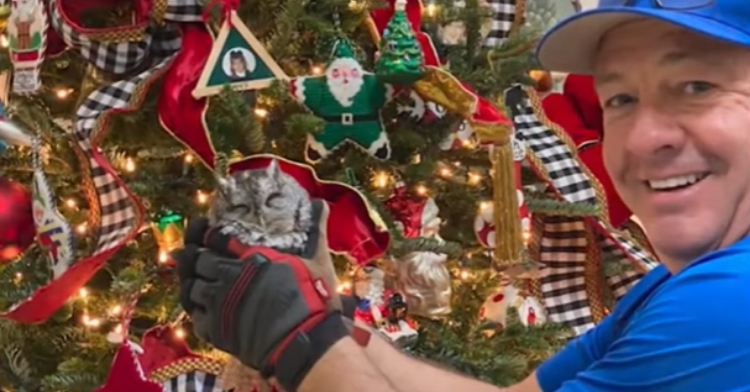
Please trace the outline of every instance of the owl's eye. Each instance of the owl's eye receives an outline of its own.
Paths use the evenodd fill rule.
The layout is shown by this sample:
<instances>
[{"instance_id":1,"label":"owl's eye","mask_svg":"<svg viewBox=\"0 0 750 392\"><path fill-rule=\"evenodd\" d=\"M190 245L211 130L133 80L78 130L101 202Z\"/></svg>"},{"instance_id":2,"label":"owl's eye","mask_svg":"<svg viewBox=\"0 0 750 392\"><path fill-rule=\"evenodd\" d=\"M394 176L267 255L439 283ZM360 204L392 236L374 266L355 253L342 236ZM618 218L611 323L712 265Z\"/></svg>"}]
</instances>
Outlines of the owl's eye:
<instances>
[{"instance_id":1,"label":"owl's eye","mask_svg":"<svg viewBox=\"0 0 750 392\"><path fill-rule=\"evenodd\" d=\"M246 213L250 212L250 208L248 205L244 205L240 204L241 205L234 205L229 208L229 209L231 212L242 213Z\"/></svg>"},{"instance_id":2,"label":"owl's eye","mask_svg":"<svg viewBox=\"0 0 750 392\"><path fill-rule=\"evenodd\" d=\"M281 201L282 197L283 197L281 193L279 192L275 192L270 194L267 198L265 203L267 207L272 208L279 204L278 202Z\"/></svg>"}]
</instances>

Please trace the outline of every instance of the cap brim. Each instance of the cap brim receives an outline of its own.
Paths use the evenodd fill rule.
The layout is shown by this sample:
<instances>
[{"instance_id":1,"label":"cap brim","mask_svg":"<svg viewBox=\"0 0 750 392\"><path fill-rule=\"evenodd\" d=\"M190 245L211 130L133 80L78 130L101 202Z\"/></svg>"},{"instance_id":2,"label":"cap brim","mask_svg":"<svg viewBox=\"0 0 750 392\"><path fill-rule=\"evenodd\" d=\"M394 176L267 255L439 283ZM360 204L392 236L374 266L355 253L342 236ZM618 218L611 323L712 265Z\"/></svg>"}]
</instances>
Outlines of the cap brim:
<instances>
[{"instance_id":1,"label":"cap brim","mask_svg":"<svg viewBox=\"0 0 750 392\"><path fill-rule=\"evenodd\" d=\"M558 24L545 34L538 45L537 52L538 59L544 68L551 71L579 74L592 74L595 56L601 40L607 32L620 25L639 19L652 19L664 21L716 39L750 47L750 35L728 25L689 12L649 8L623 7L609 7L607 8L594 9L576 14Z\"/></svg>"}]
</instances>

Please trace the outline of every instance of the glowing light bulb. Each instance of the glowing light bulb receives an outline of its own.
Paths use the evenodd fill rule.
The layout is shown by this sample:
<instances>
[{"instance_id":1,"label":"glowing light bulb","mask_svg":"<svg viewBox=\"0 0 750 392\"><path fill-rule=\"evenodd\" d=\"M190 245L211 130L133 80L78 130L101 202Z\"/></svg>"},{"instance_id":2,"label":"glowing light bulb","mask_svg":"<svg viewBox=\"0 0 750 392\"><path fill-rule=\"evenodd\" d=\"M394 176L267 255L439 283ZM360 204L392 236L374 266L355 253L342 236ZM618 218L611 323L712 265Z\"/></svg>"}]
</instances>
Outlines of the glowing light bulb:
<instances>
[{"instance_id":1,"label":"glowing light bulb","mask_svg":"<svg viewBox=\"0 0 750 392\"><path fill-rule=\"evenodd\" d=\"M101 320L97 318L89 318L87 322L84 324L88 327L92 328L96 328L100 326L101 324Z\"/></svg>"},{"instance_id":2,"label":"glowing light bulb","mask_svg":"<svg viewBox=\"0 0 750 392\"><path fill-rule=\"evenodd\" d=\"M445 167L444 167L440 169L439 174L443 177L450 177L452 174L451 170L449 168Z\"/></svg>"},{"instance_id":3,"label":"glowing light bulb","mask_svg":"<svg viewBox=\"0 0 750 392\"><path fill-rule=\"evenodd\" d=\"M323 73L323 69L321 66L317 65L312 67L312 74L316 75L320 75Z\"/></svg>"},{"instance_id":4,"label":"glowing light bulb","mask_svg":"<svg viewBox=\"0 0 750 392\"><path fill-rule=\"evenodd\" d=\"M343 282L338 285L337 291L340 293L346 292L346 291L350 290L352 286L351 282Z\"/></svg>"},{"instance_id":5,"label":"glowing light bulb","mask_svg":"<svg viewBox=\"0 0 750 392\"><path fill-rule=\"evenodd\" d=\"M428 188L423 185L418 185L416 188L416 193L421 196L425 196L428 192Z\"/></svg>"},{"instance_id":6,"label":"glowing light bulb","mask_svg":"<svg viewBox=\"0 0 750 392\"><path fill-rule=\"evenodd\" d=\"M78 232L80 234L85 234L87 231L87 223L86 222L79 224L76 228L76 232Z\"/></svg>"},{"instance_id":7,"label":"glowing light bulb","mask_svg":"<svg viewBox=\"0 0 750 392\"><path fill-rule=\"evenodd\" d=\"M469 271L465 270L461 270L459 274L459 275L462 280L466 280L470 278L471 277L471 273Z\"/></svg>"},{"instance_id":8,"label":"glowing light bulb","mask_svg":"<svg viewBox=\"0 0 750 392\"><path fill-rule=\"evenodd\" d=\"M486 201L480 203L480 210L485 211L493 206L491 202L486 202Z\"/></svg>"},{"instance_id":9,"label":"glowing light bulb","mask_svg":"<svg viewBox=\"0 0 750 392\"><path fill-rule=\"evenodd\" d=\"M194 156L192 154L188 153L189 154L186 154L184 158L184 162L187 164L191 164L194 160Z\"/></svg>"},{"instance_id":10,"label":"glowing light bulb","mask_svg":"<svg viewBox=\"0 0 750 392\"><path fill-rule=\"evenodd\" d=\"M114 333L118 335L122 335L123 331L123 327L122 324L118 324L113 330Z\"/></svg>"},{"instance_id":11,"label":"glowing light bulb","mask_svg":"<svg viewBox=\"0 0 750 392\"><path fill-rule=\"evenodd\" d=\"M468 183L471 185L476 185L480 183L482 179L482 176L476 173L469 173L468 176Z\"/></svg>"},{"instance_id":12,"label":"glowing light bulb","mask_svg":"<svg viewBox=\"0 0 750 392\"><path fill-rule=\"evenodd\" d=\"M174 331L175 337L177 337L179 339L184 339L186 336L186 332L181 328L179 328Z\"/></svg>"},{"instance_id":13,"label":"glowing light bulb","mask_svg":"<svg viewBox=\"0 0 750 392\"><path fill-rule=\"evenodd\" d=\"M133 172L136 170L136 166L134 161L132 158L128 157L125 162L124 169L128 172Z\"/></svg>"},{"instance_id":14,"label":"glowing light bulb","mask_svg":"<svg viewBox=\"0 0 750 392\"><path fill-rule=\"evenodd\" d=\"M383 172L379 172L375 174L373 181L375 187L379 188L383 188L387 187L390 181L390 177L387 173Z\"/></svg>"},{"instance_id":15,"label":"glowing light bulb","mask_svg":"<svg viewBox=\"0 0 750 392\"><path fill-rule=\"evenodd\" d=\"M197 193L197 196L196 196L198 204L206 204L208 201L209 196L205 193L204 192L199 190Z\"/></svg>"},{"instance_id":16,"label":"glowing light bulb","mask_svg":"<svg viewBox=\"0 0 750 392\"><path fill-rule=\"evenodd\" d=\"M169 260L169 254L168 252L164 250L160 250L158 256L158 261L163 264L168 262Z\"/></svg>"},{"instance_id":17,"label":"glowing light bulb","mask_svg":"<svg viewBox=\"0 0 750 392\"><path fill-rule=\"evenodd\" d=\"M256 108L254 111L257 117L265 118L268 114L268 112L266 109L260 108Z\"/></svg>"},{"instance_id":18,"label":"glowing light bulb","mask_svg":"<svg viewBox=\"0 0 750 392\"><path fill-rule=\"evenodd\" d=\"M428 3L425 9L426 14L430 17L434 17L436 15L437 11L437 5L433 3Z\"/></svg>"},{"instance_id":19,"label":"glowing light bulb","mask_svg":"<svg viewBox=\"0 0 750 392\"><path fill-rule=\"evenodd\" d=\"M77 207L77 203L75 199L70 198L65 201L65 205L69 208L73 209Z\"/></svg>"},{"instance_id":20,"label":"glowing light bulb","mask_svg":"<svg viewBox=\"0 0 750 392\"><path fill-rule=\"evenodd\" d=\"M0 46L4 48L7 48L9 45L9 40L7 36L8 35L3 34L1 35L0 36Z\"/></svg>"},{"instance_id":21,"label":"glowing light bulb","mask_svg":"<svg viewBox=\"0 0 750 392\"><path fill-rule=\"evenodd\" d=\"M122 306L120 305L116 305L109 309L109 314L114 316L119 315L122 311Z\"/></svg>"},{"instance_id":22,"label":"glowing light bulb","mask_svg":"<svg viewBox=\"0 0 750 392\"><path fill-rule=\"evenodd\" d=\"M14 276L15 283L18 283L22 281L23 279L23 274L20 272L16 272Z\"/></svg>"},{"instance_id":23,"label":"glowing light bulb","mask_svg":"<svg viewBox=\"0 0 750 392\"><path fill-rule=\"evenodd\" d=\"M64 88L59 88L55 90L55 94L58 99L65 99L69 97L72 92L72 89Z\"/></svg>"},{"instance_id":24,"label":"glowing light bulb","mask_svg":"<svg viewBox=\"0 0 750 392\"><path fill-rule=\"evenodd\" d=\"M79 296L82 298L86 298L88 295L88 290L85 288L81 288L79 291Z\"/></svg>"}]
</instances>

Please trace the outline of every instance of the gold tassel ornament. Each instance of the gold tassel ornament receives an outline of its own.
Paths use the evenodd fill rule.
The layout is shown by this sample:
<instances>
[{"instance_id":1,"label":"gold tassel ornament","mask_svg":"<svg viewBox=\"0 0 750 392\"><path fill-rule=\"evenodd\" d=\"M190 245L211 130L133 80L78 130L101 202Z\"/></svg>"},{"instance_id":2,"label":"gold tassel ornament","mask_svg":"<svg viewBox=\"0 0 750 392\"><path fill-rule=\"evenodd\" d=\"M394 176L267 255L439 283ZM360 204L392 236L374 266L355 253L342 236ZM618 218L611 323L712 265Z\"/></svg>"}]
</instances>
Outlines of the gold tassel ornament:
<instances>
[{"instance_id":1,"label":"gold tassel ornament","mask_svg":"<svg viewBox=\"0 0 750 392\"><path fill-rule=\"evenodd\" d=\"M511 143L509 141L503 144L493 146L490 151L490 159L492 164L493 206L496 236L494 254L495 266L501 269L517 265L522 263L523 248L523 239L516 186L515 163Z\"/></svg>"}]
</instances>

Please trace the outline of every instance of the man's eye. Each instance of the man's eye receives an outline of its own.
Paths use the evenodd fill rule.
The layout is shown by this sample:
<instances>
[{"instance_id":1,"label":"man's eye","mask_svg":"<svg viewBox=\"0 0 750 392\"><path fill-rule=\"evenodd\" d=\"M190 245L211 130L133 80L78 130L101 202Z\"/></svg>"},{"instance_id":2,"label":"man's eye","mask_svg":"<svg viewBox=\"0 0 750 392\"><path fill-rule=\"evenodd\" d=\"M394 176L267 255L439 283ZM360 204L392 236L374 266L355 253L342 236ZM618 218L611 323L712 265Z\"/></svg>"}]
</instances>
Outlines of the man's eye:
<instances>
[{"instance_id":1,"label":"man's eye","mask_svg":"<svg viewBox=\"0 0 750 392\"><path fill-rule=\"evenodd\" d=\"M637 100L633 97L625 94L620 94L608 99L604 102L604 108L617 108L634 102Z\"/></svg>"},{"instance_id":2,"label":"man's eye","mask_svg":"<svg viewBox=\"0 0 750 392\"><path fill-rule=\"evenodd\" d=\"M713 84L707 82L701 81L692 81L684 84L682 89L685 94L690 94L690 95L703 93L712 89L715 87Z\"/></svg>"}]
</instances>

